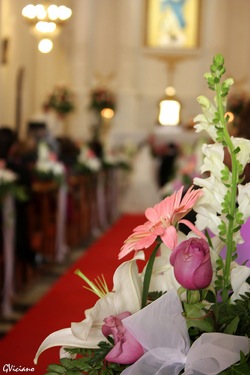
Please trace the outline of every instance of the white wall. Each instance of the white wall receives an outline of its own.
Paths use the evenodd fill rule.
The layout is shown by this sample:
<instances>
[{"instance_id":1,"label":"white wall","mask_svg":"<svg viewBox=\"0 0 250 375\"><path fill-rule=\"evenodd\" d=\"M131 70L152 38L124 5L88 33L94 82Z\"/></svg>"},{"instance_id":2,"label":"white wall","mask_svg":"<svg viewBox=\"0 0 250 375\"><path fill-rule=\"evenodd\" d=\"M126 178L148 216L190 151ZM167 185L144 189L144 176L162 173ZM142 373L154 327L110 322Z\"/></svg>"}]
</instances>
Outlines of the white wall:
<instances>
[{"instance_id":1,"label":"white wall","mask_svg":"<svg viewBox=\"0 0 250 375\"><path fill-rule=\"evenodd\" d=\"M82 138L87 136L89 128L94 120L88 109L89 92L91 88L103 83L115 90L118 100L118 108L113 123L113 132L150 132L155 125L157 113L157 103L168 83L168 75L165 61L157 59L146 53L143 47L143 26L145 10L145 0L71 0L73 16L55 43L53 52L45 56L37 51L35 38L29 33L28 27L22 19L21 14L22 7L27 4L27 0L0 0L0 36L9 38L9 56L7 64L0 66L0 123L15 126L15 105L16 79L19 68L24 67L24 81L22 99L22 132L24 136L27 120L40 110L42 102L46 94L55 84L63 82L69 84L76 93L77 101L77 110L70 119L71 125L70 132L75 137ZM236 78L236 82L242 87L250 90L249 73L250 51L249 43L250 29L250 13L249 0L203 0L201 20L201 46L198 54L177 64L174 81L178 96L183 104L183 120L187 121L200 111L195 99L198 95L209 93L202 75L208 70L214 53L221 52L225 56L228 73Z\"/></svg>"}]
</instances>

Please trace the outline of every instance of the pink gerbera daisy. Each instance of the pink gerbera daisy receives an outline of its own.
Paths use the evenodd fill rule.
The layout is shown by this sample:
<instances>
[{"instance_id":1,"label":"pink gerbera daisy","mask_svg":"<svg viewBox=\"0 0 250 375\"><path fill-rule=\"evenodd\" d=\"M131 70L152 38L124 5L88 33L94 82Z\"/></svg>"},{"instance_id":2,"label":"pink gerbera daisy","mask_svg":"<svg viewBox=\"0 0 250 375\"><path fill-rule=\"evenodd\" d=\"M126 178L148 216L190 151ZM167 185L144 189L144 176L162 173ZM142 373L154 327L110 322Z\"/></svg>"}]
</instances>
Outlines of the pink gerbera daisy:
<instances>
[{"instance_id":1,"label":"pink gerbera daisy","mask_svg":"<svg viewBox=\"0 0 250 375\"><path fill-rule=\"evenodd\" d=\"M171 249L175 248L177 245L177 236L178 224L183 223L201 237L205 239L204 234L199 231L190 221L182 218L189 212L190 212L198 199L202 194L202 189L195 189L191 186L182 199L183 189L183 185L180 189L157 204L152 208L146 208L145 215L148 220L142 225L137 226L133 231L133 232L125 241L119 254L119 260L133 251L138 251L145 248L145 249L152 245L159 236L165 245Z\"/></svg>"}]
</instances>

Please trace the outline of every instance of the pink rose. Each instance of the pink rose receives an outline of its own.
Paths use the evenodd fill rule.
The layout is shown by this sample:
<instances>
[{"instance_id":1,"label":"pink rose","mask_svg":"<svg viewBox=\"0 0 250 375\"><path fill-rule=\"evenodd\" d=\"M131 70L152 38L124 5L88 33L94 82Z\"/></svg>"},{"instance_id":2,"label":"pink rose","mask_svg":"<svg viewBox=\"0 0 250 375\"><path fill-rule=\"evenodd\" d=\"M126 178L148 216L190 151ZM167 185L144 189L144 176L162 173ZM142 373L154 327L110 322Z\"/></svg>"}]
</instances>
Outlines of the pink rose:
<instances>
[{"instance_id":1,"label":"pink rose","mask_svg":"<svg viewBox=\"0 0 250 375\"><path fill-rule=\"evenodd\" d=\"M124 364L131 364L138 360L144 353L143 347L141 345L127 330L122 323L122 319L123 319L131 315L128 311L114 316L110 316L104 319L105 324L102 327L102 332L106 338L110 335L112 335L114 339L114 346L105 358L107 361L115 363Z\"/></svg>"},{"instance_id":2,"label":"pink rose","mask_svg":"<svg viewBox=\"0 0 250 375\"><path fill-rule=\"evenodd\" d=\"M181 242L173 251L170 257L170 262L174 269L174 273L177 281L185 288L190 290L194 290L206 288L210 284L212 279L213 273L210 255L210 251L208 243L204 239L198 238L191 238L191 239Z\"/></svg>"}]
</instances>

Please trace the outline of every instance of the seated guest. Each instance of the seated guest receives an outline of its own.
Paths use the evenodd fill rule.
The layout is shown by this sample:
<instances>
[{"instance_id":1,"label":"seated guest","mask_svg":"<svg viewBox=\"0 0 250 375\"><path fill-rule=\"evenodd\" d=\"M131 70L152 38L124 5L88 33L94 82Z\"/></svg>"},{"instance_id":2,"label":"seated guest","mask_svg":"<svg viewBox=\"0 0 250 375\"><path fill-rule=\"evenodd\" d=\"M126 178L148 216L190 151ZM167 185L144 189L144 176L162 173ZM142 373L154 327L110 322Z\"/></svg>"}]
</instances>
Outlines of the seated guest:
<instances>
[{"instance_id":1,"label":"seated guest","mask_svg":"<svg viewBox=\"0 0 250 375\"><path fill-rule=\"evenodd\" d=\"M79 148L73 140L68 137L59 137L57 138L58 148L58 160L62 162L66 167L70 167L76 164L78 156L80 152Z\"/></svg>"},{"instance_id":2,"label":"seated guest","mask_svg":"<svg viewBox=\"0 0 250 375\"><path fill-rule=\"evenodd\" d=\"M33 146L24 144L26 142L18 142L16 134L10 127L2 127L0 130L0 159L4 160L7 168L13 171L18 177L18 183L23 187L24 187L28 197L29 195L31 183L30 174L27 161L30 161L30 157L26 156L32 154L34 150ZM28 203L28 199L23 201L24 200L15 199L15 211L16 215L15 234L15 251L18 258L33 265L37 263L38 256L31 247L28 228L28 215L27 211Z\"/></svg>"},{"instance_id":3,"label":"seated guest","mask_svg":"<svg viewBox=\"0 0 250 375\"><path fill-rule=\"evenodd\" d=\"M37 147L40 141L42 141L46 143L50 149L50 150L56 154L58 153L58 143L56 139L50 132L47 127L47 124L44 122L40 122L32 121L28 123L27 136L27 138L32 139L35 143Z\"/></svg>"}]
</instances>

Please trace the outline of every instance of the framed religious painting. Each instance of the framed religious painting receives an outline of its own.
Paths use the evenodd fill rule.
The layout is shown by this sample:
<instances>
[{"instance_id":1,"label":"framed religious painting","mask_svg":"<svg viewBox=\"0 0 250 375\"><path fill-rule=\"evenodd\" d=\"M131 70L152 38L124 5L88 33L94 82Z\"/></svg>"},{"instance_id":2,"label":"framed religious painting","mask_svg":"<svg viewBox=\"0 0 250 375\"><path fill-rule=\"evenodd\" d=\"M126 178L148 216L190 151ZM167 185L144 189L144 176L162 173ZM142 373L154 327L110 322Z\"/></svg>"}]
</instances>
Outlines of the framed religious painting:
<instances>
[{"instance_id":1,"label":"framed religious painting","mask_svg":"<svg viewBox=\"0 0 250 375\"><path fill-rule=\"evenodd\" d=\"M199 48L199 37L201 6L201 0L146 0L145 33L145 47L155 49L177 51L177 50L188 51Z\"/></svg>"}]
</instances>

